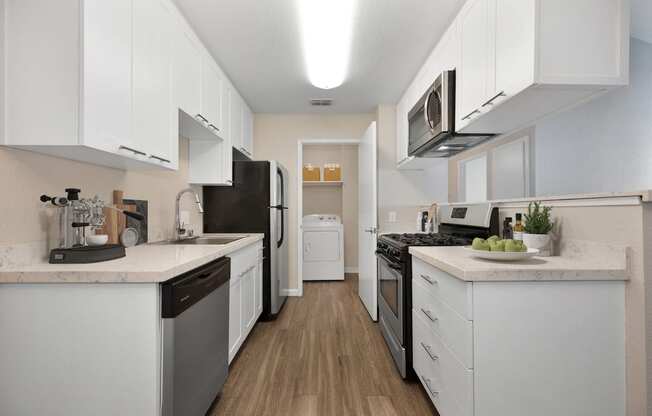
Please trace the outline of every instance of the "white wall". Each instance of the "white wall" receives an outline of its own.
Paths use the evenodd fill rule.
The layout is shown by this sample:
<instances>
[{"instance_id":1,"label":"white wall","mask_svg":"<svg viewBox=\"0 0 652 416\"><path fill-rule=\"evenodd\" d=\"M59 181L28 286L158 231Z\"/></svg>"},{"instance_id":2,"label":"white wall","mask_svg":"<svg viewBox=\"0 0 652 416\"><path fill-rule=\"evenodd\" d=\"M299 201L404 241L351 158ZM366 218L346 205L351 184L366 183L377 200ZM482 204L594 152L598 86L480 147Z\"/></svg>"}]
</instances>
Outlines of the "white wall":
<instances>
[{"instance_id":1,"label":"white wall","mask_svg":"<svg viewBox=\"0 0 652 416\"><path fill-rule=\"evenodd\" d=\"M377 110L378 168L378 182L379 226L380 232L414 232L416 228L416 216L418 207L427 206L434 202L443 203L448 201L448 159L432 159L432 167L427 170L419 171L399 171L396 166L396 108L392 106L380 105ZM396 213L396 222L389 222L390 211Z\"/></svg>"},{"instance_id":2,"label":"white wall","mask_svg":"<svg viewBox=\"0 0 652 416\"><path fill-rule=\"evenodd\" d=\"M571 110L551 117L536 125L535 158L536 194L541 196L580 193L626 191L652 188L652 44L632 38L631 50L630 85L610 92L595 100Z\"/></svg>"}]
</instances>

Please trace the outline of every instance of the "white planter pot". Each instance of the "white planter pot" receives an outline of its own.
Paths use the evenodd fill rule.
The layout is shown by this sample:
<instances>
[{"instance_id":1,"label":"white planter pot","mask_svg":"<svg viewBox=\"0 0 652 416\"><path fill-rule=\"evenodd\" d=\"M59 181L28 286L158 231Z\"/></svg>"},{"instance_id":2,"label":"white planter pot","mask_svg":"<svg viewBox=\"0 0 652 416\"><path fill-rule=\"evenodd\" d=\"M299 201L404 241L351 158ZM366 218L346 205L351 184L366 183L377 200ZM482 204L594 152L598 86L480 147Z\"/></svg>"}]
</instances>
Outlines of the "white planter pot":
<instances>
[{"instance_id":1,"label":"white planter pot","mask_svg":"<svg viewBox=\"0 0 652 416\"><path fill-rule=\"evenodd\" d=\"M523 242L528 248L532 248L540 250L539 256L551 256L551 239L550 234L535 234L523 233Z\"/></svg>"}]
</instances>

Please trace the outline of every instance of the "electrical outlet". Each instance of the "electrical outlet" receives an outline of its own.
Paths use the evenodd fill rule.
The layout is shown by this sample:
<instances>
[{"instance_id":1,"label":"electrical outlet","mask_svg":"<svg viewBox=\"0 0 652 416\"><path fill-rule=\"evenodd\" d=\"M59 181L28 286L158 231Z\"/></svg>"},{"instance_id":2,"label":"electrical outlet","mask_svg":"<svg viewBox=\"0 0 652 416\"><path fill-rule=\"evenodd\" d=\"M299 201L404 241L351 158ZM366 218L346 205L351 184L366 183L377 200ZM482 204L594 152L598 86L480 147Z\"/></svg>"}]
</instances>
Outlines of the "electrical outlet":
<instances>
[{"instance_id":1,"label":"electrical outlet","mask_svg":"<svg viewBox=\"0 0 652 416\"><path fill-rule=\"evenodd\" d=\"M388 222L393 223L397 222L397 212L394 211L390 211L388 215Z\"/></svg>"}]
</instances>

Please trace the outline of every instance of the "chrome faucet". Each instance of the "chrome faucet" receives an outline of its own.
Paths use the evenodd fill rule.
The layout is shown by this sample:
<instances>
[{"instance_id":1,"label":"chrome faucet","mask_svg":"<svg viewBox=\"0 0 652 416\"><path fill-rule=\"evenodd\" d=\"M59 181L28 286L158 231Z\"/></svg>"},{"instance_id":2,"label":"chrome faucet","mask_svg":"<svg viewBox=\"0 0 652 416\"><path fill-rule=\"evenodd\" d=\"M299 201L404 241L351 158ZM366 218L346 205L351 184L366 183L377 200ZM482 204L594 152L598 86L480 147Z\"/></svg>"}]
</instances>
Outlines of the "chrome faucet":
<instances>
[{"instance_id":1,"label":"chrome faucet","mask_svg":"<svg viewBox=\"0 0 652 416\"><path fill-rule=\"evenodd\" d=\"M180 191L177 195L175 203L175 239L182 239L186 237L186 230L183 228L185 224L181 224L180 217L180 199L185 193L189 193L193 194L195 198L195 202L197 205L199 213L204 213L203 207L202 207L200 199L197 193L191 188L187 188Z\"/></svg>"}]
</instances>

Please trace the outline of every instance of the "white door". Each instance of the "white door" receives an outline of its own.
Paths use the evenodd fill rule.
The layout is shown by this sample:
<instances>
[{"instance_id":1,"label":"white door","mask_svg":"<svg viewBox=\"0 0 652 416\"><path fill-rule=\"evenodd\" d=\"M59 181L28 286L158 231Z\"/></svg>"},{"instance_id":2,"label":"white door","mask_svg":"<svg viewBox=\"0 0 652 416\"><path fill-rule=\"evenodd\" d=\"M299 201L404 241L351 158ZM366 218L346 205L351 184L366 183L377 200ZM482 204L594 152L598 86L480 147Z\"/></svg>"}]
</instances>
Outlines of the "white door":
<instances>
[{"instance_id":1,"label":"white door","mask_svg":"<svg viewBox=\"0 0 652 416\"><path fill-rule=\"evenodd\" d=\"M359 251L358 255L359 279L359 295L373 320L377 322L377 269L375 256L377 231L377 153L376 122L372 122L366 131L360 142L358 154L359 210Z\"/></svg>"}]
</instances>

